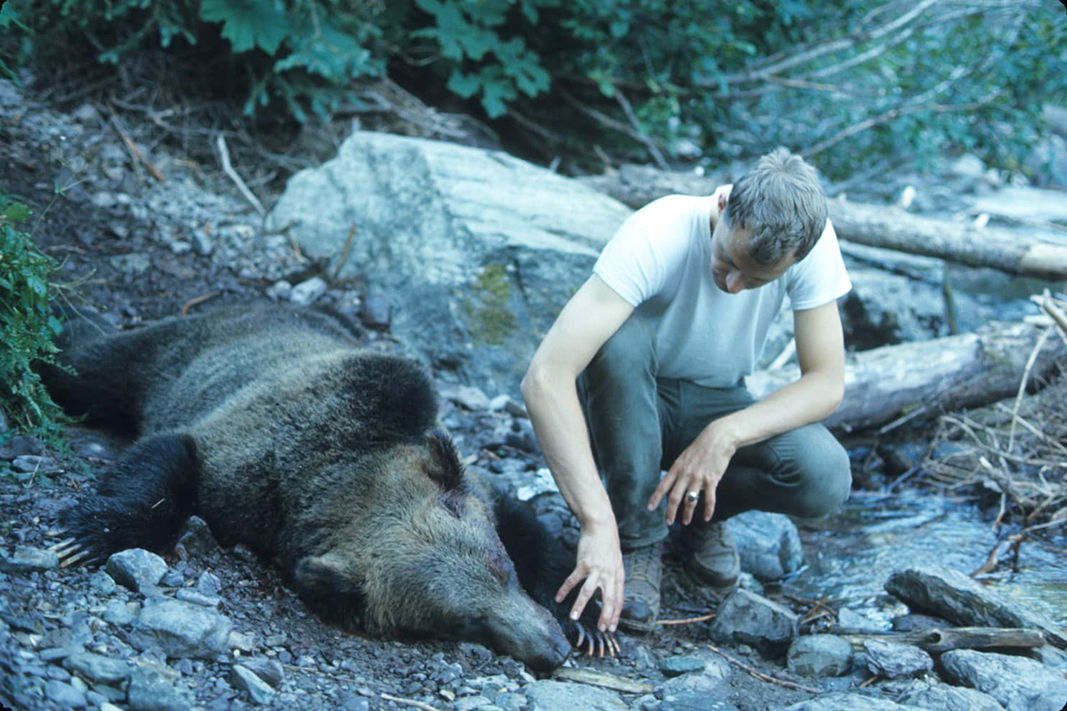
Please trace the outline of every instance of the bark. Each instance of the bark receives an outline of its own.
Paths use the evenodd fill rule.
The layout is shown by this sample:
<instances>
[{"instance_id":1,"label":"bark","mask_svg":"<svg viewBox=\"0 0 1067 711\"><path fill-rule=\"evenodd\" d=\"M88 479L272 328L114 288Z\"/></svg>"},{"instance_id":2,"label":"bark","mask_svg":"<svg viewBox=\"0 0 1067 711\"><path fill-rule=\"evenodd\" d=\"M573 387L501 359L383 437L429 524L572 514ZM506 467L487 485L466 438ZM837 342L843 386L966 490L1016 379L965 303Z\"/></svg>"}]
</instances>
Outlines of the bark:
<instances>
[{"instance_id":1,"label":"bark","mask_svg":"<svg viewBox=\"0 0 1067 711\"><path fill-rule=\"evenodd\" d=\"M1027 362L1042 334L1041 328L1028 324L1002 324L991 324L977 332L920 342L905 343L849 354L846 365L846 389L841 407L824 422L832 428L847 431L866 429L885 425L905 416L915 420L928 419L945 411L988 404L1015 395L1026 371ZM747 381L754 394L761 397L799 378L799 369L793 365L752 374ZM1060 338L1047 338L1029 373L1030 382L1046 376L1057 363L1067 357L1067 347Z\"/></svg>"},{"instance_id":2,"label":"bark","mask_svg":"<svg viewBox=\"0 0 1067 711\"><path fill-rule=\"evenodd\" d=\"M864 640L875 639L917 646L929 652L940 653L954 649L1029 649L1042 646L1047 642L1041 630L1020 628L966 627L958 628L932 628L907 632L871 633L858 633L841 630L831 630L831 633L846 639L857 649L862 649Z\"/></svg>"},{"instance_id":3,"label":"bark","mask_svg":"<svg viewBox=\"0 0 1067 711\"><path fill-rule=\"evenodd\" d=\"M1067 245L1043 240L1026 233L995 227L978 228L973 225L913 215L896 207L856 203L841 199L829 200L829 215L840 239L857 243L943 259L968 266L993 268L1007 273L1056 280L1067 279ZM710 194L719 184L730 181L723 177L716 178L683 173L661 171L643 166L625 166L613 173L582 179L588 184L635 208L667 194Z\"/></svg>"}]
</instances>

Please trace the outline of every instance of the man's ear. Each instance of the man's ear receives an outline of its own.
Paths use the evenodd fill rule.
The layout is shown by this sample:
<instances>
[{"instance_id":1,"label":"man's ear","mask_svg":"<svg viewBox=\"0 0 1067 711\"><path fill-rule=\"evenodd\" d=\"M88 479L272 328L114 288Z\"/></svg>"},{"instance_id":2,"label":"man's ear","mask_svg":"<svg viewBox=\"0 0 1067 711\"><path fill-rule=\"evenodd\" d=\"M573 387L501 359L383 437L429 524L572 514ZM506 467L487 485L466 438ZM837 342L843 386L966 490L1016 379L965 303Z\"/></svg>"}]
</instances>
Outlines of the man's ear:
<instances>
[{"instance_id":1,"label":"man's ear","mask_svg":"<svg viewBox=\"0 0 1067 711\"><path fill-rule=\"evenodd\" d=\"M728 199L726 191L720 191L718 198L718 208L720 215L724 211L728 201Z\"/></svg>"}]
</instances>

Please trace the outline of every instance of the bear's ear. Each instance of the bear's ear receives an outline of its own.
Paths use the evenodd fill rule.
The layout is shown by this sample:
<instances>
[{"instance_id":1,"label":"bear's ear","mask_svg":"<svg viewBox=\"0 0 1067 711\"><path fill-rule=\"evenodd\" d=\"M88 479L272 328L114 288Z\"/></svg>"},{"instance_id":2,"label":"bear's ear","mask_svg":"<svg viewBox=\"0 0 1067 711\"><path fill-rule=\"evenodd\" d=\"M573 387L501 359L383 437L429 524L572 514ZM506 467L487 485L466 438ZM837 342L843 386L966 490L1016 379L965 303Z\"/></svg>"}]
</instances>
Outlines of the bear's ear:
<instances>
[{"instance_id":1,"label":"bear's ear","mask_svg":"<svg viewBox=\"0 0 1067 711\"><path fill-rule=\"evenodd\" d=\"M427 475L436 482L446 492L459 489L463 482L463 469L454 444L450 437L438 429L427 436L427 442L431 457L426 468Z\"/></svg>"},{"instance_id":2,"label":"bear's ear","mask_svg":"<svg viewBox=\"0 0 1067 711\"><path fill-rule=\"evenodd\" d=\"M305 556L297 562L293 572L294 583L299 591L315 596L329 594L352 594L361 592L361 582L344 557L332 551L323 555L315 556Z\"/></svg>"}]
</instances>

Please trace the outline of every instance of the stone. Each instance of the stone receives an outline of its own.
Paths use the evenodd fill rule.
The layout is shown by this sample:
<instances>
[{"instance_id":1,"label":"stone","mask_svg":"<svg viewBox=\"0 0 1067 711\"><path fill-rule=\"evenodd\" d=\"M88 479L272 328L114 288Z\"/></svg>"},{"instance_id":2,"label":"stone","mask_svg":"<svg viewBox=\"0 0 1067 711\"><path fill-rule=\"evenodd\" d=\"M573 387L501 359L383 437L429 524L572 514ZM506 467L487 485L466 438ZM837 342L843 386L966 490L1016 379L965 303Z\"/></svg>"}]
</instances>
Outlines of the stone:
<instances>
[{"instance_id":1,"label":"stone","mask_svg":"<svg viewBox=\"0 0 1067 711\"><path fill-rule=\"evenodd\" d=\"M908 678L919 676L933 669L933 661L928 653L916 646L884 640L869 639L864 641L864 648L867 658L868 668L874 675L890 679Z\"/></svg>"},{"instance_id":2,"label":"stone","mask_svg":"<svg viewBox=\"0 0 1067 711\"><path fill-rule=\"evenodd\" d=\"M942 655L941 662L945 677L950 682L979 690L991 696L1009 711L1061 711L1067 698L1067 681L1062 673L1046 668L1037 662L1023 657L970 650L953 650Z\"/></svg>"},{"instance_id":3,"label":"stone","mask_svg":"<svg viewBox=\"0 0 1067 711\"><path fill-rule=\"evenodd\" d=\"M784 653L797 632L799 617L788 608L747 590L739 589L729 595L721 604L711 628L712 637L728 642L748 644L771 656L777 656Z\"/></svg>"},{"instance_id":4,"label":"stone","mask_svg":"<svg viewBox=\"0 0 1067 711\"><path fill-rule=\"evenodd\" d=\"M391 305L390 332L430 357L456 365L464 382L478 382L491 391L515 394L529 358L570 293L584 282L599 251L632 210L588 186L503 153L438 141L358 130L345 140L335 157L323 165L294 174L268 218L268 231L296 223L290 233L309 257L335 260L344 250L354 223L359 223L340 276L358 276L380 287Z\"/></svg>"},{"instance_id":5,"label":"stone","mask_svg":"<svg viewBox=\"0 0 1067 711\"><path fill-rule=\"evenodd\" d=\"M23 455L17 457L12 460L11 465L14 470L21 473L44 474L55 474L63 471L62 466L52 457L40 455Z\"/></svg>"},{"instance_id":6,"label":"stone","mask_svg":"<svg viewBox=\"0 0 1067 711\"><path fill-rule=\"evenodd\" d=\"M29 546L17 546L11 556L0 556L0 570L10 573L22 573L49 570L58 567L59 563L58 555L54 552Z\"/></svg>"},{"instance_id":7,"label":"stone","mask_svg":"<svg viewBox=\"0 0 1067 711\"><path fill-rule=\"evenodd\" d=\"M62 708L70 708L79 709L86 707L86 701L85 694L77 689L72 684L57 680L49 680L44 684L45 695L52 701Z\"/></svg>"},{"instance_id":8,"label":"stone","mask_svg":"<svg viewBox=\"0 0 1067 711\"><path fill-rule=\"evenodd\" d=\"M273 688L252 671L241 664L235 664L232 668L232 681L235 687L247 691L255 703L263 705L269 704L275 695Z\"/></svg>"},{"instance_id":9,"label":"stone","mask_svg":"<svg viewBox=\"0 0 1067 711\"><path fill-rule=\"evenodd\" d=\"M721 679L694 673L675 677L658 686L654 692L656 698L661 700L664 708L680 711L736 711L737 707L725 701L730 693L731 687Z\"/></svg>"},{"instance_id":10,"label":"stone","mask_svg":"<svg viewBox=\"0 0 1067 711\"><path fill-rule=\"evenodd\" d=\"M134 591L141 592L154 589L168 569L166 562L159 555L143 549L136 548L118 552L110 556L105 566L106 572L118 583Z\"/></svg>"},{"instance_id":11,"label":"stone","mask_svg":"<svg viewBox=\"0 0 1067 711\"><path fill-rule=\"evenodd\" d=\"M327 284L321 277L313 277L292 287L292 289L289 295L289 300L293 303L304 306L309 305L319 299L327 290Z\"/></svg>"},{"instance_id":12,"label":"stone","mask_svg":"<svg viewBox=\"0 0 1067 711\"><path fill-rule=\"evenodd\" d=\"M64 667L95 683L115 684L130 677L132 671L129 663L123 660L111 658L89 652L80 651L72 654L64 660Z\"/></svg>"},{"instance_id":13,"label":"stone","mask_svg":"<svg viewBox=\"0 0 1067 711\"><path fill-rule=\"evenodd\" d=\"M219 546L208 525L201 517L193 515L186 521L178 537L176 548L180 546L189 557L202 559L219 551Z\"/></svg>"},{"instance_id":14,"label":"stone","mask_svg":"<svg viewBox=\"0 0 1067 711\"><path fill-rule=\"evenodd\" d=\"M483 391L476 387L463 385L447 384L440 387L442 397L470 411L489 411L490 401Z\"/></svg>"},{"instance_id":15,"label":"stone","mask_svg":"<svg viewBox=\"0 0 1067 711\"><path fill-rule=\"evenodd\" d=\"M921 708L916 706L899 704L891 700L872 694L865 694L850 692L835 692L819 696L813 699L785 707L785 711L896 711L916 709Z\"/></svg>"},{"instance_id":16,"label":"stone","mask_svg":"<svg viewBox=\"0 0 1067 711\"><path fill-rule=\"evenodd\" d=\"M742 569L751 573L760 581L770 581L777 580L800 569L803 564L803 554L797 526L786 515L759 511L748 511L730 518L726 524L733 535L740 559Z\"/></svg>"},{"instance_id":17,"label":"stone","mask_svg":"<svg viewBox=\"0 0 1067 711\"><path fill-rule=\"evenodd\" d=\"M99 570L94 572L90 578L90 585L95 591L103 595L109 595L117 589L117 584L114 579L103 570Z\"/></svg>"},{"instance_id":18,"label":"stone","mask_svg":"<svg viewBox=\"0 0 1067 711\"><path fill-rule=\"evenodd\" d=\"M44 445L38 438L25 435L14 435L6 444L0 448L0 459L11 460L21 456L34 455L44 455L46 450Z\"/></svg>"},{"instance_id":19,"label":"stone","mask_svg":"<svg viewBox=\"0 0 1067 711\"><path fill-rule=\"evenodd\" d=\"M167 598L148 598L136 621L130 639L144 647L156 645L169 657L211 658L227 650L232 624L229 618L205 607Z\"/></svg>"},{"instance_id":20,"label":"stone","mask_svg":"<svg viewBox=\"0 0 1067 711\"><path fill-rule=\"evenodd\" d=\"M157 670L149 668L137 668L132 673L127 693L128 706L131 711L191 711L194 707L191 701L184 696L164 674Z\"/></svg>"},{"instance_id":21,"label":"stone","mask_svg":"<svg viewBox=\"0 0 1067 711\"><path fill-rule=\"evenodd\" d=\"M241 665L252 672L262 680L274 688L278 687L284 677L284 668L280 663L274 660L261 657L255 657L253 658L247 658L241 661Z\"/></svg>"},{"instance_id":22,"label":"stone","mask_svg":"<svg viewBox=\"0 0 1067 711\"><path fill-rule=\"evenodd\" d=\"M692 672L696 672L703 671L705 667L704 661L698 657L687 655L674 655L660 660L658 667L663 674L669 677L673 677Z\"/></svg>"},{"instance_id":23,"label":"stone","mask_svg":"<svg viewBox=\"0 0 1067 711\"><path fill-rule=\"evenodd\" d=\"M801 676L816 677L841 676L849 672L852 666L853 658L853 647L846 639L833 635L825 634L802 635L793 640L787 654L787 666L790 671Z\"/></svg>"},{"instance_id":24,"label":"stone","mask_svg":"<svg viewBox=\"0 0 1067 711\"><path fill-rule=\"evenodd\" d=\"M562 708L571 711L626 711L629 707L618 694L608 690L578 683L547 680L539 680L524 687L529 701L528 711L557 711Z\"/></svg>"},{"instance_id":25,"label":"stone","mask_svg":"<svg viewBox=\"0 0 1067 711\"><path fill-rule=\"evenodd\" d=\"M978 690L945 684L924 684L920 681L903 696L902 702L929 709L937 709L941 711L1002 711L1003 707L996 699Z\"/></svg>"}]
</instances>

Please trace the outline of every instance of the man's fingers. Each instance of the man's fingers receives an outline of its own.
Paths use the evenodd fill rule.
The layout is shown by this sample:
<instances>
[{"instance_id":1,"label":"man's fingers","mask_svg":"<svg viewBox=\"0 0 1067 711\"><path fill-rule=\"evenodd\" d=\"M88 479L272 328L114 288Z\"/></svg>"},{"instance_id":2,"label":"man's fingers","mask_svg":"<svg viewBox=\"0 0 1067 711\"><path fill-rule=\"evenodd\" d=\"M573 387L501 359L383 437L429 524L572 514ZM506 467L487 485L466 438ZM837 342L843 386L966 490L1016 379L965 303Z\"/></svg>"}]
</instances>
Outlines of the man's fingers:
<instances>
[{"instance_id":1,"label":"man's fingers","mask_svg":"<svg viewBox=\"0 0 1067 711\"><path fill-rule=\"evenodd\" d=\"M599 585L592 577L587 578L579 593L571 610L570 615L571 619L577 620L581 615L586 605L592 597Z\"/></svg>"},{"instance_id":2,"label":"man's fingers","mask_svg":"<svg viewBox=\"0 0 1067 711\"><path fill-rule=\"evenodd\" d=\"M704 505L704 521L708 522L712 520L716 504L715 486L710 486L705 490Z\"/></svg>"},{"instance_id":3,"label":"man's fingers","mask_svg":"<svg viewBox=\"0 0 1067 711\"><path fill-rule=\"evenodd\" d=\"M676 476L673 472L669 472L659 483L653 493L648 503L648 510L652 511L656 509L665 495L670 489L676 478Z\"/></svg>"},{"instance_id":4,"label":"man's fingers","mask_svg":"<svg viewBox=\"0 0 1067 711\"><path fill-rule=\"evenodd\" d=\"M555 601L560 604L580 581L586 577L587 572L580 567L574 570L564 581L556 593Z\"/></svg>"}]
</instances>

